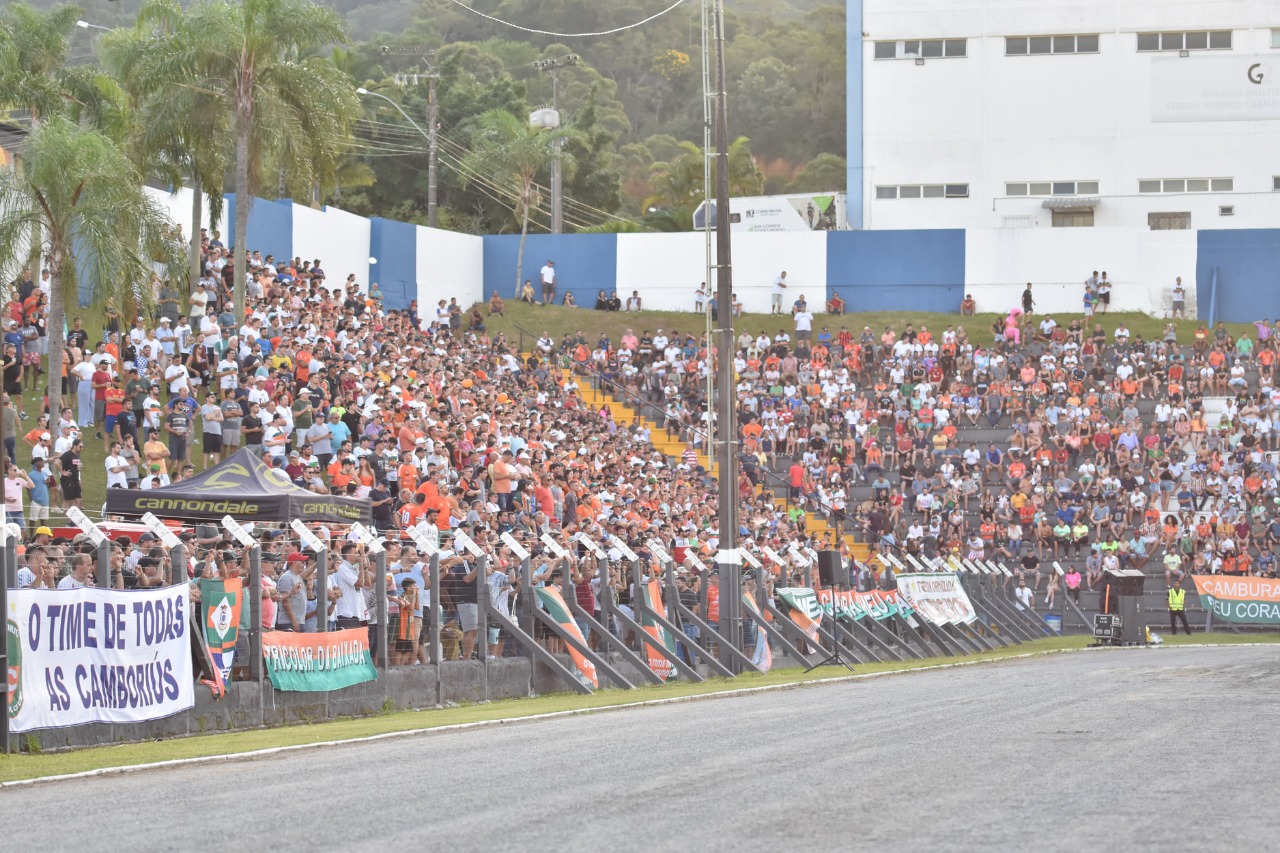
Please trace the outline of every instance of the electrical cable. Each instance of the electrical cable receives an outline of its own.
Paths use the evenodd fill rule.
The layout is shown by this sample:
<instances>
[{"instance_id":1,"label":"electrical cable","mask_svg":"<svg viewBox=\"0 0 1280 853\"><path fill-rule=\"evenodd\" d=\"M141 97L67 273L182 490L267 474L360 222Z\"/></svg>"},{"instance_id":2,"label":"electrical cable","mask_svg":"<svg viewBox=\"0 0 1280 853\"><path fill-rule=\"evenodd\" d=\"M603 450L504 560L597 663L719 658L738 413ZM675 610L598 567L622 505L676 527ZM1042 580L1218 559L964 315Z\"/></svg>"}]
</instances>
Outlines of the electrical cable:
<instances>
[{"instance_id":1,"label":"electrical cable","mask_svg":"<svg viewBox=\"0 0 1280 853\"><path fill-rule=\"evenodd\" d=\"M672 11L683 4L687 0L678 0L662 10L644 19L634 23L598 32L566 33L549 31L527 27L498 18L475 9L458 0L448 0L465 10L489 21L528 33L563 38L581 38L611 35L640 27Z\"/></svg>"}]
</instances>

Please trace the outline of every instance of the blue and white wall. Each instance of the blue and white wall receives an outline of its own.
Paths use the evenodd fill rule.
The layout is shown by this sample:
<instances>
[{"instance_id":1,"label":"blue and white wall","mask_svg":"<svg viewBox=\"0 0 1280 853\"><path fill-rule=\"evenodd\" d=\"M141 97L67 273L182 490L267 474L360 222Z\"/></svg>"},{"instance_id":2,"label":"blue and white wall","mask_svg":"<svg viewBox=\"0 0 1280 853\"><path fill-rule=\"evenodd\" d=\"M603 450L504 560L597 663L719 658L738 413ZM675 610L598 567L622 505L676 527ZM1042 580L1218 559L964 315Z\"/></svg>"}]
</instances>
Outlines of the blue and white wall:
<instances>
[{"instance_id":1,"label":"blue and white wall","mask_svg":"<svg viewBox=\"0 0 1280 853\"><path fill-rule=\"evenodd\" d=\"M787 306L802 293L813 306L821 306L832 292L839 292L853 310L884 310L900 305L935 311L958 310L964 287L965 234L961 231L884 231L876 232L817 232L740 234L733 237L732 259L734 290L748 313L769 312L773 283L781 271L787 271ZM556 261L558 294L571 290L579 306L592 307L600 290L624 298L638 292L646 308L665 310L692 310L695 291L707 279L706 242L701 233L573 235L534 235L527 240L522 278L538 283L538 272L547 259ZM485 237L485 296L495 292L509 299L516 286L516 256L520 238L505 235Z\"/></svg>"},{"instance_id":2,"label":"blue and white wall","mask_svg":"<svg viewBox=\"0 0 1280 853\"><path fill-rule=\"evenodd\" d=\"M1114 283L1113 308L1166 316L1175 279L1181 276L1188 292L1188 307L1200 317L1236 321L1280 316L1280 229L1150 231L1145 228L1103 227L1095 228L990 228L739 234L733 236L733 287L749 313L768 312L773 281L783 269L788 273L787 305L802 293L815 308L838 292L852 311L957 311L964 293L972 293L981 312L1004 311L1017 304L1026 282L1033 282L1038 312L1080 313L1083 280L1094 270L1105 270ZM319 210L291 203L257 199L250 213L250 247L281 257L320 258L336 287L353 272L362 286L377 280L390 307L405 307L415 298L425 310L445 298L469 305L496 292L509 300L516 291L519 235L474 236L377 218L367 219L330 206ZM559 295L570 290L580 306L591 309L600 290L626 298L636 291L649 309L691 311L697 284L707 280L706 245L702 233L561 235L535 234L527 237L521 278L538 284L538 271L549 258L556 262ZM174 194L150 191L190 235L191 193L184 189ZM211 226L206 211L199 227L218 227L228 243L236 200L229 195L221 221Z\"/></svg>"},{"instance_id":3,"label":"blue and white wall","mask_svg":"<svg viewBox=\"0 0 1280 853\"><path fill-rule=\"evenodd\" d=\"M283 200L255 199L249 213L249 247L279 258L321 260L331 286L338 289L352 273L363 289L377 281L388 307L403 308L416 298L423 305L434 305L438 298L456 298L465 306L482 299L483 271L483 240L479 237L376 218L370 219L330 206L317 209ZM189 236L192 232L191 191L182 187L174 193L148 190ZM194 226L220 229L224 243L231 244L236 204L235 194L227 194L222 218L212 226L205 209L201 223Z\"/></svg>"}]
</instances>

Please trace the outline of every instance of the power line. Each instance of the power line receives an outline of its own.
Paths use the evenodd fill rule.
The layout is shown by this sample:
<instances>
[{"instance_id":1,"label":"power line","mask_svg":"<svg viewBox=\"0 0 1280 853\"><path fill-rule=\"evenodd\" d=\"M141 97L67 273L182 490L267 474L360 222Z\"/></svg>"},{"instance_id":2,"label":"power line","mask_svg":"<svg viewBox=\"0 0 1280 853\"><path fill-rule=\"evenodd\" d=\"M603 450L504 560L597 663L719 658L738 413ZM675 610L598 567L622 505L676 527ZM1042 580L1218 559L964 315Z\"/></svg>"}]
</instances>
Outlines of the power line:
<instances>
[{"instance_id":1,"label":"power line","mask_svg":"<svg viewBox=\"0 0 1280 853\"><path fill-rule=\"evenodd\" d=\"M564 38L579 38L605 36L622 32L642 26L672 11L683 4L687 0L678 0L664 9L644 19L634 23L598 32L566 33L549 31L527 27L500 19L475 9L458 0L449 0L454 4L467 11L487 20L518 30L529 33Z\"/></svg>"}]
</instances>

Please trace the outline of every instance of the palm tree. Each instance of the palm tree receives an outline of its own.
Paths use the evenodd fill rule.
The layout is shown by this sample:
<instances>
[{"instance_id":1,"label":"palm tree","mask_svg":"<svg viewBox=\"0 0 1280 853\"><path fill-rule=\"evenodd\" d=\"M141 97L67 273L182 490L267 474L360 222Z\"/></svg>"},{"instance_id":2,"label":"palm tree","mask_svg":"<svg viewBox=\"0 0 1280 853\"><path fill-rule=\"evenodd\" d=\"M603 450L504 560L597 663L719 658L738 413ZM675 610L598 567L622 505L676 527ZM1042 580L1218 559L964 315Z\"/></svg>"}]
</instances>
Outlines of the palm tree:
<instances>
[{"instance_id":1,"label":"palm tree","mask_svg":"<svg viewBox=\"0 0 1280 853\"><path fill-rule=\"evenodd\" d=\"M650 185L653 194L644 202L646 208L655 207L666 211L673 221L688 224L682 227L692 227L692 212L704 199L703 151L695 143L685 141L680 143L677 152L670 161L654 163L651 168ZM730 194L736 197L757 195L763 190L764 174L755 161L748 137L737 137L729 147L728 156ZM717 164L713 162L712 179L714 185Z\"/></svg>"},{"instance_id":2,"label":"palm tree","mask_svg":"<svg viewBox=\"0 0 1280 853\"><path fill-rule=\"evenodd\" d=\"M182 263L180 252L168 236L172 226L164 212L143 190L142 175L113 140L100 131L83 128L65 116L54 116L32 133L24 160L16 169L0 171L0 276L7 280L25 265L26 236L38 225L45 238L43 248L50 273L48 403L51 413L60 409L61 372L58 368L65 342L63 325L66 305L86 283L97 298L120 298L121 303L150 299L150 288L137 285L151 281L156 260L171 268Z\"/></svg>"},{"instance_id":3,"label":"palm tree","mask_svg":"<svg viewBox=\"0 0 1280 853\"><path fill-rule=\"evenodd\" d=\"M532 126L523 119L505 110L491 109L478 118L472 140L474 148L462 160L462 178L465 187L474 175L484 175L500 187L511 188L516 204L516 214L521 220L521 237L518 251L515 289L518 294L521 285L523 257L531 208L540 204L535 187L535 176L548 169L562 142L575 137L574 132L566 128L547 129ZM561 172L566 179L571 178L576 168L576 162L570 153L560 151Z\"/></svg>"},{"instance_id":4,"label":"palm tree","mask_svg":"<svg viewBox=\"0 0 1280 853\"><path fill-rule=\"evenodd\" d=\"M263 160L273 157L288 170L295 184L310 187L318 163L348 139L350 123L360 110L353 82L326 58L308 53L346 41L341 18L332 10L305 0L205 0L175 21L173 31L156 41L157 72L170 88L186 88L215 96L229 112L234 133L235 191L237 200L233 231L236 315L243 316L248 252L247 226L250 206L261 180Z\"/></svg>"},{"instance_id":5,"label":"palm tree","mask_svg":"<svg viewBox=\"0 0 1280 853\"><path fill-rule=\"evenodd\" d=\"M696 207L703 199L703 150L692 142L684 141L679 144L678 152L670 161L653 163L650 169L650 187L653 194L643 202L646 209L653 207L677 210Z\"/></svg>"},{"instance_id":6,"label":"palm tree","mask_svg":"<svg viewBox=\"0 0 1280 853\"><path fill-rule=\"evenodd\" d=\"M122 115L118 89L112 80L91 65L68 65L69 35L75 31L80 9L69 5L60 5L42 12L22 3L6 5L0 16L0 108L18 109L28 112L31 129L35 129L48 117L61 113L88 120L100 127L110 127L118 133L122 128ZM37 254L43 239L37 230L24 244L30 246L31 277L38 277L41 259Z\"/></svg>"},{"instance_id":7,"label":"palm tree","mask_svg":"<svg viewBox=\"0 0 1280 853\"><path fill-rule=\"evenodd\" d=\"M186 292L200 276L201 241L199 231L206 199L211 221L216 223L221 217L223 202L223 184L233 143L230 115L214 93L195 87L172 87L157 67L166 57L155 44L181 25L183 9L168 0L154 0L142 8L135 29L115 29L103 39L102 59L129 97L135 117L126 152L144 174L154 176L175 187L189 181L192 189L192 228L188 247L187 281L179 292Z\"/></svg>"}]
</instances>

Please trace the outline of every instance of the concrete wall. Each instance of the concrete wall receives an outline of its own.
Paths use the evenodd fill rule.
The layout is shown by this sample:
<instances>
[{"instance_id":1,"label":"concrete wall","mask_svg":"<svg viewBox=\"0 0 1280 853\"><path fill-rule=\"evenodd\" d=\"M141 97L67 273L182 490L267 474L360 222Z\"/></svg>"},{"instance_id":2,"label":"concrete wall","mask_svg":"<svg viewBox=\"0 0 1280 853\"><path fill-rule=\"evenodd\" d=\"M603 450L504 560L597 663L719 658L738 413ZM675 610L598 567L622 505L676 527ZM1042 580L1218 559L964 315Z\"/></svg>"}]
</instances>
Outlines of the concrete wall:
<instances>
[{"instance_id":1,"label":"concrete wall","mask_svg":"<svg viewBox=\"0 0 1280 853\"><path fill-rule=\"evenodd\" d=\"M293 251L289 258L296 256L305 261L320 259L326 275L326 286L333 290L341 290L349 274L354 274L362 292L366 291L377 266L370 263L371 224L369 219L332 207L325 207L319 210L300 204L292 204L292 241Z\"/></svg>"},{"instance_id":2,"label":"concrete wall","mask_svg":"<svg viewBox=\"0 0 1280 853\"><path fill-rule=\"evenodd\" d=\"M839 292L851 311L902 310L938 311L958 311L964 288L966 244L964 231L951 230L828 232L827 271L827 292Z\"/></svg>"},{"instance_id":3,"label":"concrete wall","mask_svg":"<svg viewBox=\"0 0 1280 853\"><path fill-rule=\"evenodd\" d=\"M276 691L269 684L237 682L229 686L226 698L215 702L206 688L197 685L195 706L189 711L146 723L125 725L95 724L25 733L11 738L15 746L33 742L42 750L159 739L218 732L323 721L343 716L370 716L388 709L398 710L431 708L440 703L474 702L564 692L567 688L557 675L541 663L532 666L528 658L513 657L487 662L447 662L442 665L442 680L437 681L437 665L397 667L381 671L377 680L331 692L309 693ZM625 673L634 671L614 655L614 664ZM567 656L561 656L565 664L571 666Z\"/></svg>"},{"instance_id":4,"label":"concrete wall","mask_svg":"<svg viewBox=\"0 0 1280 853\"><path fill-rule=\"evenodd\" d=\"M415 252L416 262L416 297L424 319L431 319L430 311L441 298L448 299L456 297L461 305L467 307L485 298L486 250L486 238L438 229L416 227ZM537 270L542 265L540 260L533 270L535 280ZM511 291L510 287L502 293L505 298ZM510 270L514 281L514 262Z\"/></svg>"},{"instance_id":5,"label":"concrete wall","mask_svg":"<svg viewBox=\"0 0 1280 853\"><path fill-rule=\"evenodd\" d=\"M989 228L738 234L733 237L734 289L749 312L768 312L772 283L782 269L788 272L787 306L802 293L817 308L834 292L840 292L852 311L956 311L965 292L973 293L980 311L1004 311L1017 304L1026 281L1034 282L1038 312L1079 313L1083 282L1094 269L1107 271L1114 285L1112 309L1167 315L1175 277L1182 276L1191 308L1208 317L1209 286L1215 268L1219 275L1217 317L1243 321L1280 315L1280 288L1273 283L1280 268L1280 230L1254 229L1159 231L1120 226L1089 228ZM362 285L378 279L388 307L403 308L414 298L427 311L442 297L469 305L496 292L509 299L514 292L518 235L479 237L378 219L368 220L335 208L319 210L259 198L250 214L250 247L281 257L321 258L335 285L353 271ZM704 235L685 233L528 236L523 277L537 284L539 270L549 257L557 263L560 296L569 289L584 309L592 308L599 289L625 298L638 291L646 309L692 311L695 288L707 278ZM150 192L190 234L190 193ZM229 196L220 227L228 243L234 216L234 196Z\"/></svg>"},{"instance_id":6,"label":"concrete wall","mask_svg":"<svg viewBox=\"0 0 1280 853\"><path fill-rule=\"evenodd\" d=\"M1238 322L1249 322L1259 319L1280 317L1280 230L1274 229L1203 231L1198 236L1197 278L1199 282L1198 309L1201 317ZM1210 284L1216 269L1217 275L1216 299Z\"/></svg>"},{"instance_id":7,"label":"concrete wall","mask_svg":"<svg viewBox=\"0 0 1280 853\"><path fill-rule=\"evenodd\" d=\"M255 198L250 209L247 232L249 236L249 251L259 250L263 256L274 255L277 259L293 257L293 203L287 200L278 201ZM228 226L224 233L223 241L229 248L233 245L235 214L237 200L234 193L228 193L225 206Z\"/></svg>"},{"instance_id":8,"label":"concrete wall","mask_svg":"<svg viewBox=\"0 0 1280 853\"><path fill-rule=\"evenodd\" d=\"M1189 306L1194 305L1197 262L1196 231L1153 231L1137 228L1069 228L1065 229L971 229L965 232L965 288L977 300L979 312L1004 311L1020 304L1020 294L1028 281L1033 282L1037 313L1081 313L1084 281L1093 270L1106 271L1113 283L1112 310L1155 312L1162 315L1177 276L1181 276L1187 289Z\"/></svg>"},{"instance_id":9,"label":"concrete wall","mask_svg":"<svg viewBox=\"0 0 1280 853\"><path fill-rule=\"evenodd\" d=\"M526 238L521 279L533 282L536 300L541 297L539 271L548 259L554 260L557 271L557 302L570 290L580 307L593 308L599 289L609 294L617 288L617 234L554 235L548 234L531 234ZM483 260L484 292L486 296L496 291L505 299L514 297L517 285L516 275L520 241L519 235L495 235L483 237Z\"/></svg>"},{"instance_id":10,"label":"concrete wall","mask_svg":"<svg viewBox=\"0 0 1280 853\"><path fill-rule=\"evenodd\" d=\"M182 226L184 236L190 238L193 232L201 227L208 228L211 234L214 229L221 230L223 242L228 243L230 229L228 215L229 211L225 203L220 219L215 223L211 223L209 209L207 203L201 203L201 220L193 229L192 216L192 190L186 187L178 187L175 192L146 187L147 194L165 210L172 221Z\"/></svg>"},{"instance_id":11,"label":"concrete wall","mask_svg":"<svg viewBox=\"0 0 1280 853\"><path fill-rule=\"evenodd\" d=\"M411 301L417 298L417 235L420 228L411 224L373 217L370 221L370 256L379 262L371 267L370 284L377 282L384 297L384 304L387 308L402 309L407 307Z\"/></svg>"}]
</instances>

